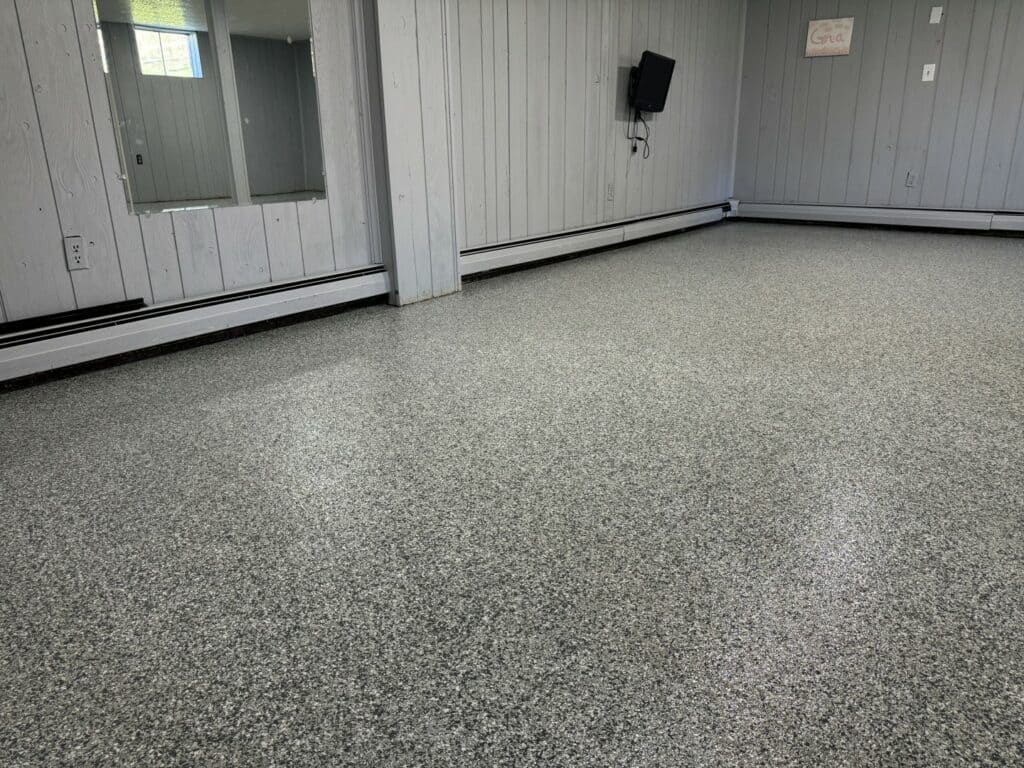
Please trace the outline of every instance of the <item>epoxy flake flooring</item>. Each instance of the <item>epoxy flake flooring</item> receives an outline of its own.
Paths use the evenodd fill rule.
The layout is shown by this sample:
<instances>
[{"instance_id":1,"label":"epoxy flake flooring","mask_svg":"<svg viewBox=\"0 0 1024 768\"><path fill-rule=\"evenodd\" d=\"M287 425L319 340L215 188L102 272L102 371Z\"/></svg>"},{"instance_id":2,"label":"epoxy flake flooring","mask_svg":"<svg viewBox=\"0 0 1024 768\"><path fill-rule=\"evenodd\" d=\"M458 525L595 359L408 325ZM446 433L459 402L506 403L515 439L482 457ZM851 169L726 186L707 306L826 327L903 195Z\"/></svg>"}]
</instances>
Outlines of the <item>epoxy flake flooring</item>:
<instances>
[{"instance_id":1,"label":"epoxy flake flooring","mask_svg":"<svg viewBox=\"0 0 1024 768\"><path fill-rule=\"evenodd\" d=\"M0 766L940 766L1024 764L1024 240L915 232L731 223L466 285L462 294L400 309L373 307L0 394Z\"/></svg>"}]
</instances>

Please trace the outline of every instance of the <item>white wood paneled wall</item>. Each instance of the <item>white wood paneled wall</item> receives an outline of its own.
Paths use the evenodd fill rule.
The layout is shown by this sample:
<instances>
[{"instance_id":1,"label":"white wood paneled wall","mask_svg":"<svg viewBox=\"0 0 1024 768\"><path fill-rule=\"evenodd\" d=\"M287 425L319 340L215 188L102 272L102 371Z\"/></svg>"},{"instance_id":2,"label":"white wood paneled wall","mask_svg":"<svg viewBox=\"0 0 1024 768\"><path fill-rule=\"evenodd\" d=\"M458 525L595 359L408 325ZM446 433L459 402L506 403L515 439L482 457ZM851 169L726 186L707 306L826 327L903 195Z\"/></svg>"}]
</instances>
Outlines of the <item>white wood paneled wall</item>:
<instances>
[{"instance_id":1,"label":"white wood paneled wall","mask_svg":"<svg viewBox=\"0 0 1024 768\"><path fill-rule=\"evenodd\" d=\"M1024 0L948 0L941 24L931 24L932 0L761 0L750 4L747 27L736 193L742 201L935 209L1024 211ZM854 15L855 29L850 56L807 59L802 56L808 19ZM935 81L922 82L922 67L930 62L938 65Z\"/></svg>"},{"instance_id":2,"label":"white wood paneled wall","mask_svg":"<svg viewBox=\"0 0 1024 768\"><path fill-rule=\"evenodd\" d=\"M460 248L474 248L722 201L731 196L744 0L449 0L449 28ZM677 59L666 111L650 118L652 155L647 161L632 151L626 136L630 118L625 102L626 76L646 48Z\"/></svg>"},{"instance_id":3,"label":"white wood paneled wall","mask_svg":"<svg viewBox=\"0 0 1024 768\"><path fill-rule=\"evenodd\" d=\"M135 216L128 211L100 56L91 0L0 0L0 199L0 319L15 320L138 297L158 303L310 275L341 272L381 261L374 174L367 160L373 140L360 93L363 82L353 0L311 0L328 200L217 210L202 210ZM64 263L62 236L82 234L89 245L91 269L69 273Z\"/></svg>"}]
</instances>

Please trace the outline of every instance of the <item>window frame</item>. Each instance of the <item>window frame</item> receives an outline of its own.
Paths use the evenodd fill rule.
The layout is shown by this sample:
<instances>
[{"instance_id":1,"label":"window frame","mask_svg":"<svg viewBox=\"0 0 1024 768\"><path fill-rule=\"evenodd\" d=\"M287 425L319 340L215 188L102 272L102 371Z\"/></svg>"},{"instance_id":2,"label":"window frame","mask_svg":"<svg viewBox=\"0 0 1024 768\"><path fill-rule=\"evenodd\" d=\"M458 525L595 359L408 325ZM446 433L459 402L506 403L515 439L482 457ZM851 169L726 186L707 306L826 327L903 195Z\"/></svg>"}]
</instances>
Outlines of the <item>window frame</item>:
<instances>
[{"instance_id":1,"label":"window frame","mask_svg":"<svg viewBox=\"0 0 1024 768\"><path fill-rule=\"evenodd\" d=\"M174 29L150 25L132 24L133 42L135 50L136 65L141 76L152 77L161 77L183 79L203 79L204 73L201 56L199 50L197 33L193 30ZM188 43L191 74L187 75L168 74L163 42L163 35L171 35L185 37ZM156 33L159 37L161 57L162 73L144 71L138 40L138 34L140 30L145 32Z\"/></svg>"}]
</instances>

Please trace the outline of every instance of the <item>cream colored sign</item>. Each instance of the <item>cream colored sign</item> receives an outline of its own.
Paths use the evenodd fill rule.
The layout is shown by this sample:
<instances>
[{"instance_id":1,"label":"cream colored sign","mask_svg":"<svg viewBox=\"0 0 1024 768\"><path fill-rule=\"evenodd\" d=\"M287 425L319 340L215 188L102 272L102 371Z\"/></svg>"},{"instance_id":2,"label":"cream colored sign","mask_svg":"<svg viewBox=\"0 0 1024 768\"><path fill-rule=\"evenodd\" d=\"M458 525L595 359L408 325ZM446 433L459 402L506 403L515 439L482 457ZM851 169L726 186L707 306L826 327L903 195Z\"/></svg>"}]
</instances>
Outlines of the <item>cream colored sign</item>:
<instances>
[{"instance_id":1,"label":"cream colored sign","mask_svg":"<svg viewBox=\"0 0 1024 768\"><path fill-rule=\"evenodd\" d=\"M805 57L849 55L854 23L853 17L835 19L813 20L809 22Z\"/></svg>"}]
</instances>

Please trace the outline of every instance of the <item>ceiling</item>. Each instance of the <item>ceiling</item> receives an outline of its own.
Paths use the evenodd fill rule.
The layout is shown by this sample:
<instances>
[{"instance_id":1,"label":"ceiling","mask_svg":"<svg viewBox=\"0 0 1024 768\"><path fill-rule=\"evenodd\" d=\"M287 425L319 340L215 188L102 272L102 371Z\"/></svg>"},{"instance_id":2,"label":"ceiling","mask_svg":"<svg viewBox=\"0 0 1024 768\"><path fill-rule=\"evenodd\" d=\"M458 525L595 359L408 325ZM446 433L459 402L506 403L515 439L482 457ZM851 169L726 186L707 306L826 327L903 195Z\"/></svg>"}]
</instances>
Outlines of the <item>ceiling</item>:
<instances>
[{"instance_id":1,"label":"ceiling","mask_svg":"<svg viewBox=\"0 0 1024 768\"><path fill-rule=\"evenodd\" d=\"M294 40L307 39L311 36L308 12L308 0L225 0L231 34L281 39L291 36ZM207 29L204 0L96 0L98 17L101 22L117 22L156 26L193 31L203 31Z\"/></svg>"}]
</instances>

